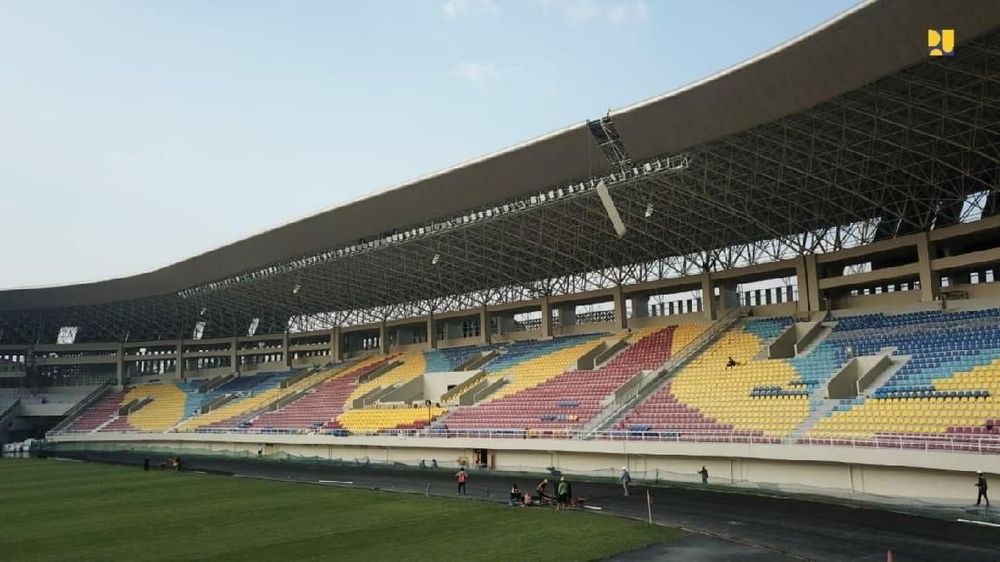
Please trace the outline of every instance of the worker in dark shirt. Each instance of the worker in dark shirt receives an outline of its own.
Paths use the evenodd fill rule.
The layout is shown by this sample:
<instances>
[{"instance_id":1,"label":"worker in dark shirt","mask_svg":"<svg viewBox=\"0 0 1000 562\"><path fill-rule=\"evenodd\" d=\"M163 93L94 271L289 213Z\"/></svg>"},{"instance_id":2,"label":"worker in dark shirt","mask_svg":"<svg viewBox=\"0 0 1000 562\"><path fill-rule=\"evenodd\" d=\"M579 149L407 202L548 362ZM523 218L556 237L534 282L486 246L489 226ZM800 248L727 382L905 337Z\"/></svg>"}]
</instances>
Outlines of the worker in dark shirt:
<instances>
[{"instance_id":1,"label":"worker in dark shirt","mask_svg":"<svg viewBox=\"0 0 1000 562\"><path fill-rule=\"evenodd\" d=\"M978 489L978 492L976 506L979 506L982 500L985 500L987 508L990 505L987 493L988 488L988 484L981 470L977 472L978 479L975 485Z\"/></svg>"}]
</instances>

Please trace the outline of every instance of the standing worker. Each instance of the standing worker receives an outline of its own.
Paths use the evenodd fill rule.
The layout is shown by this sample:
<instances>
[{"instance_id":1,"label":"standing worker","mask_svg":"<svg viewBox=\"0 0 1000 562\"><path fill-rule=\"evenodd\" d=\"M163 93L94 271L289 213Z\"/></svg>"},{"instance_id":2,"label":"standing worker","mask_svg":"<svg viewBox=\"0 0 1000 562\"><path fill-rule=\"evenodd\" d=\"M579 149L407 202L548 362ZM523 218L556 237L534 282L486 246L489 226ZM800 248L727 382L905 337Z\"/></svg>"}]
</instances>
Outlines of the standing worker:
<instances>
[{"instance_id":1,"label":"standing worker","mask_svg":"<svg viewBox=\"0 0 1000 562\"><path fill-rule=\"evenodd\" d=\"M467 474L462 466L457 474L456 472L456 477L458 485L458 493L462 495L466 495L466 488Z\"/></svg>"},{"instance_id":2,"label":"standing worker","mask_svg":"<svg viewBox=\"0 0 1000 562\"><path fill-rule=\"evenodd\" d=\"M704 464L699 472L697 473L701 475L702 483L706 485L708 484L708 478L709 474Z\"/></svg>"},{"instance_id":3,"label":"standing worker","mask_svg":"<svg viewBox=\"0 0 1000 562\"><path fill-rule=\"evenodd\" d=\"M556 509L559 510L564 509L569 500L569 486L564 477L561 476L557 488L557 502Z\"/></svg>"},{"instance_id":4,"label":"standing worker","mask_svg":"<svg viewBox=\"0 0 1000 562\"><path fill-rule=\"evenodd\" d=\"M536 497L540 503L547 499L551 498L546 492L547 487L549 483L549 479L545 478L536 486Z\"/></svg>"},{"instance_id":5,"label":"standing worker","mask_svg":"<svg viewBox=\"0 0 1000 562\"><path fill-rule=\"evenodd\" d=\"M981 470L977 472L977 481L975 485L978 489L978 492L976 506L979 506L981 501L984 500L986 501L986 506L989 507L989 500L987 495L988 485L986 480Z\"/></svg>"},{"instance_id":6,"label":"standing worker","mask_svg":"<svg viewBox=\"0 0 1000 562\"><path fill-rule=\"evenodd\" d=\"M623 466L620 478L624 493L624 496L627 497L630 495L629 485L631 481L631 477L628 471L627 466Z\"/></svg>"}]
</instances>

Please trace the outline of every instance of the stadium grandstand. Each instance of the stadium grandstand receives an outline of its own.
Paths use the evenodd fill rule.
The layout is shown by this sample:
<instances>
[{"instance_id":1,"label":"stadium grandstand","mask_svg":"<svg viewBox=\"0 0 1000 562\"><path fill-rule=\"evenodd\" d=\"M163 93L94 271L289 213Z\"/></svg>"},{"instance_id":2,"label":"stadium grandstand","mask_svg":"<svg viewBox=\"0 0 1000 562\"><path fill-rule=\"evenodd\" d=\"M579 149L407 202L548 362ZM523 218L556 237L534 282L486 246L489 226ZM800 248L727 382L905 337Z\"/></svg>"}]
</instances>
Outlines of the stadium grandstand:
<instances>
[{"instance_id":1,"label":"stadium grandstand","mask_svg":"<svg viewBox=\"0 0 1000 562\"><path fill-rule=\"evenodd\" d=\"M788 487L829 493L968 501L971 472L1000 473L1000 6L998 2L874 2L863 4L805 35L695 84L148 273L80 285L0 291L0 431L6 440L44 430L49 446L68 449L162 446L193 452L260 452L265 456L336 459L377 458L380 462L416 465L432 457L452 466L464 459L485 470L546 470L590 474L627 464L637 479L672 474L694 479L699 466L735 485ZM957 40L941 57L929 50L928 31L953 27Z\"/></svg>"}]
</instances>

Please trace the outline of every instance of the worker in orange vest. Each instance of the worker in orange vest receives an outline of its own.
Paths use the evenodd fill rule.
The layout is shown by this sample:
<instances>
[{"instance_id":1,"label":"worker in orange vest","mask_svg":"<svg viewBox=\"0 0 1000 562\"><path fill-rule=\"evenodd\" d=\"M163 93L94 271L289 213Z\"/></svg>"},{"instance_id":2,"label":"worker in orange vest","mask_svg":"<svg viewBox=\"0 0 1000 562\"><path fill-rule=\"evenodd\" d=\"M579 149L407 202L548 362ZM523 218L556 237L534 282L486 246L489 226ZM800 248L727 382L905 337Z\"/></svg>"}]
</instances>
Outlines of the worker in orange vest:
<instances>
[{"instance_id":1,"label":"worker in orange vest","mask_svg":"<svg viewBox=\"0 0 1000 562\"><path fill-rule=\"evenodd\" d=\"M466 483L468 476L463 467L461 467L459 471L456 475L458 486L458 493L466 496Z\"/></svg>"}]
</instances>

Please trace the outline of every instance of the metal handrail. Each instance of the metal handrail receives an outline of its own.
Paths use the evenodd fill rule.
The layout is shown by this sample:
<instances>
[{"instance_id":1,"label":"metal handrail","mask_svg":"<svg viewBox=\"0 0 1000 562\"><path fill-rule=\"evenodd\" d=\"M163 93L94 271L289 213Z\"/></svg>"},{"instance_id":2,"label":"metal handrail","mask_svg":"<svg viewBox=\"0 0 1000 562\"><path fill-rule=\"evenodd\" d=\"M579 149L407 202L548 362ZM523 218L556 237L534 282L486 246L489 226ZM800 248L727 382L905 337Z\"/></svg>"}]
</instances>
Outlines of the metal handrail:
<instances>
[{"instance_id":1,"label":"metal handrail","mask_svg":"<svg viewBox=\"0 0 1000 562\"><path fill-rule=\"evenodd\" d=\"M955 451L987 454L1000 453L1000 434L978 435L951 434L947 435L884 435L828 434L802 437L753 435L725 430L690 433L667 431L603 430L587 434L597 440L606 440L626 442L695 443L762 445L838 446L843 447ZM63 431L61 435L83 434L100 435L132 435L161 436L166 439L176 438L176 434L235 435L297 435L335 438L358 437L402 437L426 440L442 440L459 438L480 439L514 439L523 440L542 439L555 441L579 439L585 433L578 429L529 430L519 429L439 429L428 431L412 429L404 430L385 430L369 433L351 433L342 429L326 430L247 428L199 428L194 430L153 433L132 429L127 430L101 431L97 434L84 430Z\"/></svg>"},{"instance_id":2,"label":"metal handrail","mask_svg":"<svg viewBox=\"0 0 1000 562\"><path fill-rule=\"evenodd\" d=\"M104 395L111 388L111 382L107 381L82 399L64 415L64 419L45 434L48 435L54 435L65 431L65 428L71 424L79 413L91 405L98 399Z\"/></svg>"},{"instance_id":3,"label":"metal handrail","mask_svg":"<svg viewBox=\"0 0 1000 562\"><path fill-rule=\"evenodd\" d=\"M656 385L672 372L703 351L704 347L731 327L734 323L747 314L748 308L740 307L732 310L695 338L681 350L679 354L669 359L654 371L642 384L637 386L625 396L614 400L605 407L602 412L596 415L580 428L588 435L596 431L611 421L621 416L624 412L633 407L635 402L641 398L646 390Z\"/></svg>"}]
</instances>

